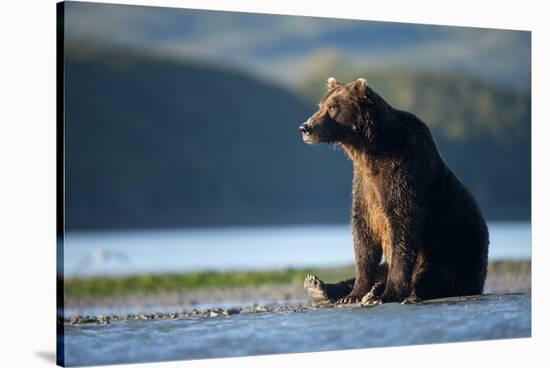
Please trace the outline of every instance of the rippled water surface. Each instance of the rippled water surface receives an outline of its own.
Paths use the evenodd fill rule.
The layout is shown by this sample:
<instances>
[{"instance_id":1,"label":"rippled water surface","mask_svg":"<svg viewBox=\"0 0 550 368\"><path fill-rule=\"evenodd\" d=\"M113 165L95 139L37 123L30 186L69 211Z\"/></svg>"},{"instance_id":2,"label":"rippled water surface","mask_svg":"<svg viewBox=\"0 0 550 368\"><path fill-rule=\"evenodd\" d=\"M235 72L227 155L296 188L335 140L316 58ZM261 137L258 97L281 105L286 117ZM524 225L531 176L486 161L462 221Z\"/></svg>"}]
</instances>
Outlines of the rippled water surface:
<instances>
[{"instance_id":1,"label":"rippled water surface","mask_svg":"<svg viewBox=\"0 0 550 368\"><path fill-rule=\"evenodd\" d=\"M372 308L351 307L314 309L303 312L259 313L193 319L126 321L114 322L109 325L81 325L65 327L65 361L67 365L83 365L192 359L278 353L303 352L404 345L508 338L527 337L531 336L531 300L529 294L486 297L478 300L410 305L388 304Z\"/></svg>"}]
</instances>

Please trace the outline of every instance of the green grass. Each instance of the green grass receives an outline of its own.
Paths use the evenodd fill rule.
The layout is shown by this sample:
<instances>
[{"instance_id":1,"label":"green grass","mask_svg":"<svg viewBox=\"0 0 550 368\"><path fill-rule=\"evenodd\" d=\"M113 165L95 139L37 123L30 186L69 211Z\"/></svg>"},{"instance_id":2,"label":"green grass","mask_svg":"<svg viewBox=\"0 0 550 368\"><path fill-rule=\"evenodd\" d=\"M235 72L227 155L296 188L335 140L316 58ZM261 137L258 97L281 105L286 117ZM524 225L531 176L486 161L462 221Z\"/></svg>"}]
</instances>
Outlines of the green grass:
<instances>
[{"instance_id":1,"label":"green grass","mask_svg":"<svg viewBox=\"0 0 550 368\"><path fill-rule=\"evenodd\" d=\"M501 276L505 274L531 274L531 261L527 260L509 261L502 260L500 261L494 261L489 263L488 268L488 274L492 274L497 276Z\"/></svg>"},{"instance_id":2,"label":"green grass","mask_svg":"<svg viewBox=\"0 0 550 368\"><path fill-rule=\"evenodd\" d=\"M257 286L261 285L274 284L302 283L306 275L310 273L316 275L326 282L333 282L352 277L354 273L353 265L348 267L322 268L290 268L278 270L254 271L239 271L217 272L211 271L175 274L146 274L112 277L66 278L64 284L66 297L71 298L98 297L162 292L179 291L202 288L221 288ZM489 263L488 273L498 277L507 274L530 273L531 267L530 261L498 261Z\"/></svg>"},{"instance_id":3,"label":"green grass","mask_svg":"<svg viewBox=\"0 0 550 368\"><path fill-rule=\"evenodd\" d=\"M183 291L195 288L216 288L254 286L269 284L301 283L309 272L329 282L351 277L354 275L353 267L349 267L329 268L318 269L314 268L295 269L291 268L278 270L258 271L239 271L217 272L211 271L175 274L145 274L114 277L103 277L69 278L65 279L65 296L71 298L123 295L138 293L148 293L172 291Z\"/></svg>"}]
</instances>

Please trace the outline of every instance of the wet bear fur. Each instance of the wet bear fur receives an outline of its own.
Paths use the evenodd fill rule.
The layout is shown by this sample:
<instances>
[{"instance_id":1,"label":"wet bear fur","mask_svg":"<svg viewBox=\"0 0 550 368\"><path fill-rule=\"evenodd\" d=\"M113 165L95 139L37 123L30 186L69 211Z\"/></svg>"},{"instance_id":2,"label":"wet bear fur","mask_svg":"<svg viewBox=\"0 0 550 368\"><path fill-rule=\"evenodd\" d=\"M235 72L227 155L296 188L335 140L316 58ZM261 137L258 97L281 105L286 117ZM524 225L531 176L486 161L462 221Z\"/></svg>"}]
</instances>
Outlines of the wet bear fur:
<instances>
[{"instance_id":1,"label":"wet bear fur","mask_svg":"<svg viewBox=\"0 0 550 368\"><path fill-rule=\"evenodd\" d=\"M320 102L319 109L299 128L305 143L326 143L339 145L353 162L352 206L351 219L356 268L355 278L335 284L322 284L329 300L341 303L352 303L362 301L367 304L403 301L407 299L422 299L481 294L486 276L489 238L487 225L474 198L444 161L426 124L413 114L393 108L362 79L349 83L341 83L329 77L327 92Z\"/></svg>"}]
</instances>

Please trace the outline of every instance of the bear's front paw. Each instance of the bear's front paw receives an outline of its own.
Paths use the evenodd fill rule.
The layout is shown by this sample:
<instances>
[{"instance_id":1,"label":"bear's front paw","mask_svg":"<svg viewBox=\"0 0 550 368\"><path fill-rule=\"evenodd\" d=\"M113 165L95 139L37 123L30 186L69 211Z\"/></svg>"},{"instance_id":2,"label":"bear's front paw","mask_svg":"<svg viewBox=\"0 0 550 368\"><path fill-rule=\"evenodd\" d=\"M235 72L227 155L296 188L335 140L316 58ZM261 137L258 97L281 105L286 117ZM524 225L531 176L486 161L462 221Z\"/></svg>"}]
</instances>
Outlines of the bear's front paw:
<instances>
[{"instance_id":1,"label":"bear's front paw","mask_svg":"<svg viewBox=\"0 0 550 368\"><path fill-rule=\"evenodd\" d=\"M378 305L383 304L383 303L382 299L378 296L372 295L374 294L369 293L362 298L361 303L362 306L374 306Z\"/></svg>"},{"instance_id":2,"label":"bear's front paw","mask_svg":"<svg viewBox=\"0 0 550 368\"><path fill-rule=\"evenodd\" d=\"M378 282L372 287L371 291L364 296L361 301L361 305L368 306L374 306L382 303L381 295L382 295L384 291L385 285L384 283Z\"/></svg>"},{"instance_id":3,"label":"bear's front paw","mask_svg":"<svg viewBox=\"0 0 550 368\"><path fill-rule=\"evenodd\" d=\"M417 295L413 292L410 296L401 301L401 304L416 304L422 302L422 300L416 296Z\"/></svg>"}]
</instances>

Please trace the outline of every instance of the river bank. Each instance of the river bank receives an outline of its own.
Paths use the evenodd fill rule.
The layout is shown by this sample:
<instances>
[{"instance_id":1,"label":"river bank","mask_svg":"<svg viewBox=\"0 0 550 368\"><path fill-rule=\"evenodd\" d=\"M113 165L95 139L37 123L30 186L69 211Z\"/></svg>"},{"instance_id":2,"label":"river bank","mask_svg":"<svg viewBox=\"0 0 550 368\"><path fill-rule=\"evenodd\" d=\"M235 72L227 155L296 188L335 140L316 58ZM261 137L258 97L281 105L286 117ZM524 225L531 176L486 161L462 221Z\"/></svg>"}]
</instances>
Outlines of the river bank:
<instances>
[{"instance_id":1,"label":"river bank","mask_svg":"<svg viewBox=\"0 0 550 368\"><path fill-rule=\"evenodd\" d=\"M348 267L309 269L291 269L268 271L234 271L217 273L213 272L161 275L140 275L115 278L97 278L69 279L65 281L64 322L76 322L87 318L99 323L98 316L114 315L139 318L180 317L199 315L206 316L213 314L229 314L244 308L274 311L298 311L307 306L307 298L303 288L303 280L306 274L313 273L329 283L353 276L353 266ZM484 292L488 294L521 293L529 293L531 289L531 261L498 261L490 262Z\"/></svg>"}]
</instances>

